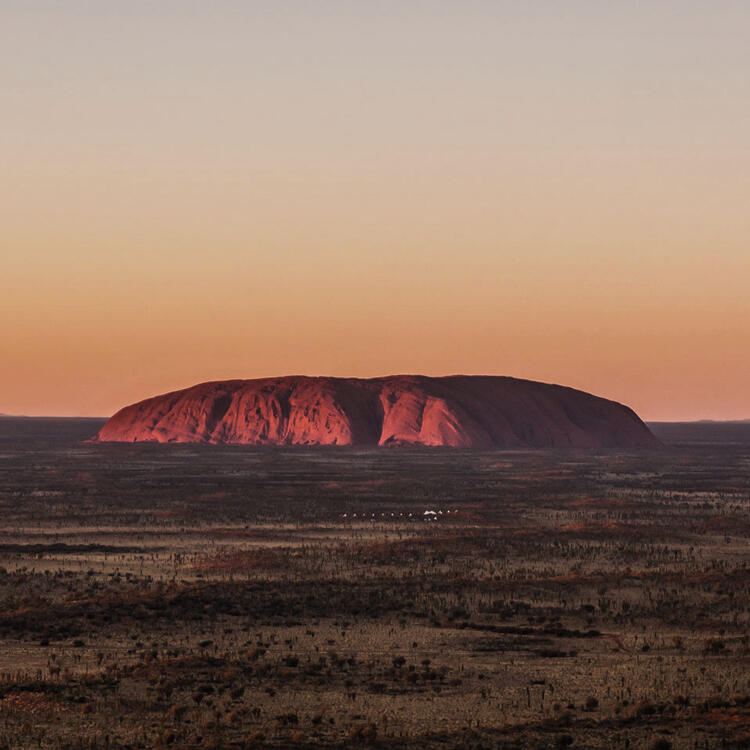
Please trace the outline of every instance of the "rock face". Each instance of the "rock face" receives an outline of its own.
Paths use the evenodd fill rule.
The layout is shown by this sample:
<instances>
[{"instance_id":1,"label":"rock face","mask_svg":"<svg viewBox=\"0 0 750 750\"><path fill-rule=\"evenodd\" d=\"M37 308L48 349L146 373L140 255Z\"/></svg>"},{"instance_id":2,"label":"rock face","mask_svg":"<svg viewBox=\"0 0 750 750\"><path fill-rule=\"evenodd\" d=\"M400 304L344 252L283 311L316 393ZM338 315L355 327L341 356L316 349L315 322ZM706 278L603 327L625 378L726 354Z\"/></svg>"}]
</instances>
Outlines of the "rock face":
<instances>
[{"instance_id":1,"label":"rock face","mask_svg":"<svg viewBox=\"0 0 750 750\"><path fill-rule=\"evenodd\" d=\"M254 445L411 445L515 449L634 449L657 447L660 443L634 412L624 405L569 388L507 377L487 376L396 376L368 379L295 376L263 379L210 382L154 397L124 408L111 417L93 440L127 442L137 441L231 443Z\"/></svg>"}]
</instances>

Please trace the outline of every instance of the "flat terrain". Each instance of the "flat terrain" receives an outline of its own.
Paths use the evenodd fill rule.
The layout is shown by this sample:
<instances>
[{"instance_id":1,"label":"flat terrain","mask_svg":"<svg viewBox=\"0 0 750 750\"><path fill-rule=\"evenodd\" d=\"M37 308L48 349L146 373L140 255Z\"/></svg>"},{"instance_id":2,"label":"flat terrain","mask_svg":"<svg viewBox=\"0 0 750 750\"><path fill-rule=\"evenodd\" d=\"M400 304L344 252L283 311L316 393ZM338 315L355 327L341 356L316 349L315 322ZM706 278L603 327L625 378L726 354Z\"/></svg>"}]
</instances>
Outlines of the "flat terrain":
<instances>
[{"instance_id":1,"label":"flat terrain","mask_svg":"<svg viewBox=\"0 0 750 750\"><path fill-rule=\"evenodd\" d=\"M392 747L397 748L750 748L750 425L652 425L666 445L660 452L615 455L490 452L437 449L256 448L201 445L94 444L82 442L103 424L95 420L0 419L0 748Z\"/></svg>"}]
</instances>

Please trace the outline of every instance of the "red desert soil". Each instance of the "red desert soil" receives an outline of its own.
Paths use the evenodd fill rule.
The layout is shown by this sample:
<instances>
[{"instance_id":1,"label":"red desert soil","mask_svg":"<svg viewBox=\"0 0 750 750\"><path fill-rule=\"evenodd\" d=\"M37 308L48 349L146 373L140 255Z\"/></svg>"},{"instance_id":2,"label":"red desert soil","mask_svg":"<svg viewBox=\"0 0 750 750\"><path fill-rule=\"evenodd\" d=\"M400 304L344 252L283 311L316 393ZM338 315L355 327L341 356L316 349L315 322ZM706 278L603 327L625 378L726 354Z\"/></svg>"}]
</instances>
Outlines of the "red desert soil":
<instances>
[{"instance_id":1,"label":"red desert soil","mask_svg":"<svg viewBox=\"0 0 750 750\"><path fill-rule=\"evenodd\" d=\"M660 444L636 414L626 406L566 387L500 376L396 376L368 379L293 376L263 379L210 382L154 397L126 407L112 416L94 439L100 441L131 442L135 441L229 443L256 445L416 445L470 448L543 449L569 448L606 449L652 448Z\"/></svg>"}]
</instances>

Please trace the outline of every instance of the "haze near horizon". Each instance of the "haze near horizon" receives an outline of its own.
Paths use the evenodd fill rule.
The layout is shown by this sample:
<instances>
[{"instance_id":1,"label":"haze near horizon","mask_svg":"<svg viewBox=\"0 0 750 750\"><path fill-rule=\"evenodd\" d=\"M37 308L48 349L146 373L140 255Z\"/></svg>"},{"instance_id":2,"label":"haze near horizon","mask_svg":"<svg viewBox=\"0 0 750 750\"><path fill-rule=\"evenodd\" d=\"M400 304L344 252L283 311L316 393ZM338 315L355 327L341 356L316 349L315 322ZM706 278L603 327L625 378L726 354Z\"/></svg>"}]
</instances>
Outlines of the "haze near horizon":
<instances>
[{"instance_id":1,"label":"haze near horizon","mask_svg":"<svg viewBox=\"0 0 750 750\"><path fill-rule=\"evenodd\" d=\"M0 88L3 100L0 247L0 413L107 416L125 404L204 381L295 374L372 377L396 373L505 375L567 385L625 403L646 420L744 419L750 416L750 304L746 290L750 272L750 6L740 2L595 3L497 2L214 2L108 3L5 0L0 6Z\"/></svg>"}]
</instances>

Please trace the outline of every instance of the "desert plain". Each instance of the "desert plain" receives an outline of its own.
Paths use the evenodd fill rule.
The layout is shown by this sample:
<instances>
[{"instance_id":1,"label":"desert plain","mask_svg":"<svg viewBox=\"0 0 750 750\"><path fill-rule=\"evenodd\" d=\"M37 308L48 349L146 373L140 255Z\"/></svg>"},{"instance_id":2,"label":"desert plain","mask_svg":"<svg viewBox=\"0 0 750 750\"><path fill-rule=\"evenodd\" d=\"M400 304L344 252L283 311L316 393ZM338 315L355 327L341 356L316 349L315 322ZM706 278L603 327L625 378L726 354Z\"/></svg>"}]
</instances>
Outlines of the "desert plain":
<instances>
[{"instance_id":1,"label":"desert plain","mask_svg":"<svg viewBox=\"0 0 750 750\"><path fill-rule=\"evenodd\" d=\"M748 748L750 740L750 424L651 424L664 448L639 452L511 451L412 448L272 447L90 443L103 421L1 418L0 434L0 748L230 748L261 747L502 748Z\"/></svg>"}]
</instances>

